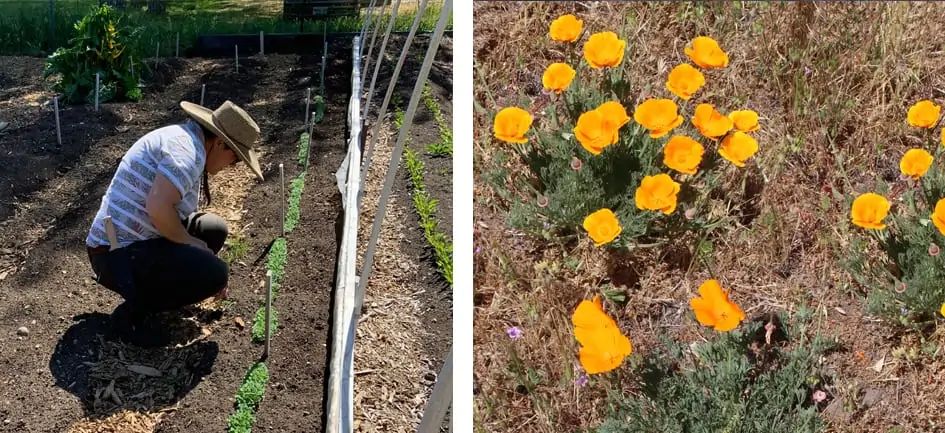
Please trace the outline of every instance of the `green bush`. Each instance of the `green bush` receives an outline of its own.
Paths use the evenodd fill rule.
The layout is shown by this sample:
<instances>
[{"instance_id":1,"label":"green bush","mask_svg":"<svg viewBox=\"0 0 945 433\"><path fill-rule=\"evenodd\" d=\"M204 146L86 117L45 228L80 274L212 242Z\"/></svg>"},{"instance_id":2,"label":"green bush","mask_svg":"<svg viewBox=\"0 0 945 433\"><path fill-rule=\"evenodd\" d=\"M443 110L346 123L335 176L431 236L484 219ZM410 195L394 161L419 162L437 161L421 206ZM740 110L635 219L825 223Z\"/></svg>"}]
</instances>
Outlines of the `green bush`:
<instances>
[{"instance_id":1,"label":"green bush","mask_svg":"<svg viewBox=\"0 0 945 433\"><path fill-rule=\"evenodd\" d=\"M773 340L770 346L766 345L761 324L753 323L728 333L713 333L708 342L698 344L693 347L668 339L656 351L649 353L634 370L641 385L638 393L611 392L608 398L610 410L598 433L634 432L639 433L723 432L728 433L812 433L824 431L824 426L812 399L813 392L822 386L815 368L820 357L829 346L818 337L809 341L805 339L806 318L798 318L791 329L783 329L788 341L784 346Z\"/></svg>"},{"instance_id":2,"label":"green bush","mask_svg":"<svg viewBox=\"0 0 945 433\"><path fill-rule=\"evenodd\" d=\"M96 73L100 74L99 103L122 100L138 101L143 97L139 86L142 64L138 61L141 57L132 50L135 32L122 25L120 14L106 4L93 9L74 25L75 35L70 39L68 47L59 48L47 58L42 78L46 79L55 74L60 74L52 89L63 94L63 101L67 103L94 103L96 86Z\"/></svg>"}]
</instances>

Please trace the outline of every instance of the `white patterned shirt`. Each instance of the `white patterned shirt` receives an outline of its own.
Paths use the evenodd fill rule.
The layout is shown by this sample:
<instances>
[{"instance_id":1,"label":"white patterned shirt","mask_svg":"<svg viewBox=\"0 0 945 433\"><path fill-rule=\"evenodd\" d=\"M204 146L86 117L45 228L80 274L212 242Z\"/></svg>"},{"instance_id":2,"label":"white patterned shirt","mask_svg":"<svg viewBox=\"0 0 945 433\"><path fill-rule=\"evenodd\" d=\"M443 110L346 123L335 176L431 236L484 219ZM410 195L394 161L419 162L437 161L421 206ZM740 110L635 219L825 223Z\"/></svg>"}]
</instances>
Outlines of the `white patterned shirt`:
<instances>
[{"instance_id":1,"label":"white patterned shirt","mask_svg":"<svg viewBox=\"0 0 945 433\"><path fill-rule=\"evenodd\" d=\"M206 161L202 130L195 121L189 119L186 123L168 126L150 132L134 143L124 156L104 196L100 207L94 219L86 240L87 245L93 247L109 244L104 224L104 217L110 214L120 244L123 248L133 242L161 237L159 231L153 226L146 208L146 200L157 172L163 174L180 192L182 199L177 208L178 215L182 220L198 209L202 176Z\"/></svg>"}]
</instances>

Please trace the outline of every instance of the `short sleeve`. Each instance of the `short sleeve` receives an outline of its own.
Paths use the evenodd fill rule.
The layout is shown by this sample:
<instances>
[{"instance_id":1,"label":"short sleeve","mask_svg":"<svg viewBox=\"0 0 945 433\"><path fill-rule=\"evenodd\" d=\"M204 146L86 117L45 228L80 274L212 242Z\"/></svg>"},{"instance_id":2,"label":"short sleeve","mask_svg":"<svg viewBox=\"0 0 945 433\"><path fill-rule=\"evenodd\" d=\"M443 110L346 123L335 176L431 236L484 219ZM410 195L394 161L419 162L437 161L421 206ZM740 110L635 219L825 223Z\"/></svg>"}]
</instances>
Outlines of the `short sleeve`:
<instances>
[{"instance_id":1,"label":"short sleeve","mask_svg":"<svg viewBox=\"0 0 945 433\"><path fill-rule=\"evenodd\" d=\"M158 172L164 175L178 190L182 197L186 195L197 178L197 157L194 145L190 140L182 137L173 137L163 141L155 156L158 162L157 167Z\"/></svg>"}]
</instances>

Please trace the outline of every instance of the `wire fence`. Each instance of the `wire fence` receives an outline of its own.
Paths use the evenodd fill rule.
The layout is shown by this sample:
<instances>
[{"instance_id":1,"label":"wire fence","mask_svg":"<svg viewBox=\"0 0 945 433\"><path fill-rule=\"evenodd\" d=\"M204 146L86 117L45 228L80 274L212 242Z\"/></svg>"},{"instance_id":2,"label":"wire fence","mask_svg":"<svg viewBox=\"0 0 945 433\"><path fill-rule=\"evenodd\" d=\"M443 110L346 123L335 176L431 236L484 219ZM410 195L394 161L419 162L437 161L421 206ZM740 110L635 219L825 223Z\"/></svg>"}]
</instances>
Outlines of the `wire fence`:
<instances>
[{"instance_id":1,"label":"wire fence","mask_svg":"<svg viewBox=\"0 0 945 433\"><path fill-rule=\"evenodd\" d=\"M420 29L421 19L432 2L421 0L414 14L414 18L376 119L369 143L364 147L364 125L374 93L382 57L402 4L401 0L394 0L385 16L383 9L372 0L363 19L361 31L354 37L352 47L353 67L351 79L352 95L348 110L350 133L346 158L336 174L344 203L344 227L337 263L338 269L335 294L334 329L330 362L328 394L326 398L326 431L330 433L353 432L353 364L356 329L366 289L373 267L373 261L391 193L405 145L427 80L443 35L452 18L452 0L446 0L438 9L438 17L395 142L377 207L361 270L357 269L357 237L359 224L358 219L364 179L371 162L373 148L413 40ZM452 347L437 379L418 429L419 433L439 432L452 403ZM369 84L364 86L370 66L374 67ZM378 34L383 37L379 49L374 49Z\"/></svg>"},{"instance_id":2,"label":"wire fence","mask_svg":"<svg viewBox=\"0 0 945 433\"><path fill-rule=\"evenodd\" d=\"M122 12L122 24L139 31L131 44L134 50L152 56L159 41L163 41L163 48L157 55L173 55L178 52L185 56L191 55L198 36L266 33L271 34L301 33L310 34L360 32L369 8L382 16L391 16L392 6L370 7L369 0L87 0L0 0L0 55L46 55L67 44L74 30L73 25L96 7L106 3ZM393 31L408 31L419 8L419 0L404 0ZM422 10L421 31L431 32L439 15L439 8L435 5ZM172 42L176 40L180 41L177 47Z\"/></svg>"}]
</instances>

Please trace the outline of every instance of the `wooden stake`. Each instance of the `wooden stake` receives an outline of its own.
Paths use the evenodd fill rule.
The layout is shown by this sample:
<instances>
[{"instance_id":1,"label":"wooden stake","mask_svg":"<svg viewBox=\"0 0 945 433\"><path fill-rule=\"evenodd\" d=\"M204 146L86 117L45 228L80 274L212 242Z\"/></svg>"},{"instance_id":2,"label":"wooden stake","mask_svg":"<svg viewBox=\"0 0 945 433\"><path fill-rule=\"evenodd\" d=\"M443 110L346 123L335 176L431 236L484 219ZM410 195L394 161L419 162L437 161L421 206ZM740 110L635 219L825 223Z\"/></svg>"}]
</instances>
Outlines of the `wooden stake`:
<instances>
[{"instance_id":1,"label":"wooden stake","mask_svg":"<svg viewBox=\"0 0 945 433\"><path fill-rule=\"evenodd\" d=\"M60 147L62 145L61 134L60 118L59 113L58 96L55 96L54 99L55 119L56 123L57 141Z\"/></svg>"},{"instance_id":2,"label":"wooden stake","mask_svg":"<svg viewBox=\"0 0 945 433\"><path fill-rule=\"evenodd\" d=\"M130 70L133 77L134 75L134 67L133 56L130 56Z\"/></svg>"},{"instance_id":3,"label":"wooden stake","mask_svg":"<svg viewBox=\"0 0 945 433\"><path fill-rule=\"evenodd\" d=\"M157 63L160 57L159 55L160 51L160 41L157 41L156 46L156 52L155 59L155 63Z\"/></svg>"},{"instance_id":4,"label":"wooden stake","mask_svg":"<svg viewBox=\"0 0 945 433\"><path fill-rule=\"evenodd\" d=\"M179 52L180 35L178 31L176 35L176 57L180 57Z\"/></svg>"},{"instance_id":5,"label":"wooden stake","mask_svg":"<svg viewBox=\"0 0 945 433\"><path fill-rule=\"evenodd\" d=\"M239 62L238 49L238 45L235 45L235 51L236 69L237 74L239 71Z\"/></svg>"},{"instance_id":6,"label":"wooden stake","mask_svg":"<svg viewBox=\"0 0 945 433\"><path fill-rule=\"evenodd\" d=\"M206 84L202 84L201 94L200 101L200 105L203 106L204 106L204 101Z\"/></svg>"},{"instance_id":7,"label":"wooden stake","mask_svg":"<svg viewBox=\"0 0 945 433\"><path fill-rule=\"evenodd\" d=\"M306 106L305 115L305 124L307 125L309 121L310 104L311 98L311 87L307 88Z\"/></svg>"},{"instance_id":8,"label":"wooden stake","mask_svg":"<svg viewBox=\"0 0 945 433\"><path fill-rule=\"evenodd\" d=\"M264 56L265 55L264 46L264 32L262 31L261 30L259 34L260 48L260 54Z\"/></svg>"},{"instance_id":9,"label":"wooden stake","mask_svg":"<svg viewBox=\"0 0 945 433\"><path fill-rule=\"evenodd\" d=\"M268 359L271 348L270 340L271 342L271 330L270 326L272 291L272 270L266 272L267 278L266 288L267 287L265 319L265 346L263 356L263 360Z\"/></svg>"},{"instance_id":10,"label":"wooden stake","mask_svg":"<svg viewBox=\"0 0 945 433\"><path fill-rule=\"evenodd\" d=\"M100 85L100 73L97 72L96 75L95 99L95 112L99 111Z\"/></svg>"}]
</instances>

